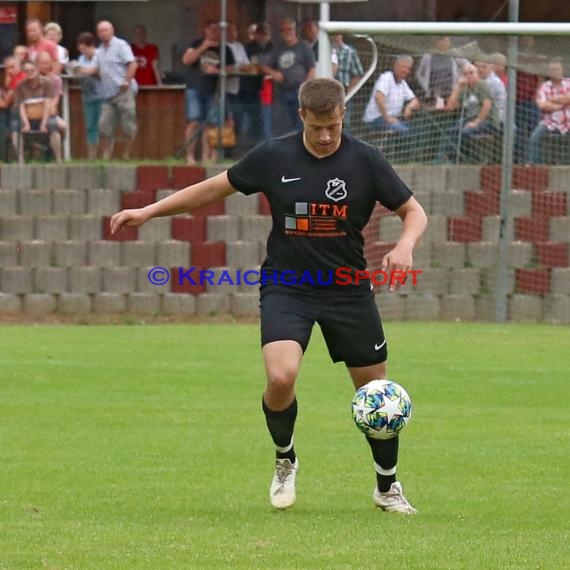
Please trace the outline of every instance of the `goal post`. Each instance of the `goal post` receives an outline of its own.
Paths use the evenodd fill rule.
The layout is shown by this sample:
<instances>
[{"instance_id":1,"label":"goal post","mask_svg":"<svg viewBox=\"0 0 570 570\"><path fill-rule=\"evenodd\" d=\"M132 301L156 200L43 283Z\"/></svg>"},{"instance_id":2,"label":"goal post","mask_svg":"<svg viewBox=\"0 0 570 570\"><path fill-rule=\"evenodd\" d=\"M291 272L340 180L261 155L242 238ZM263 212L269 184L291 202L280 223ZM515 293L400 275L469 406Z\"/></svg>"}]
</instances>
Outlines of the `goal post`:
<instances>
[{"instance_id":1,"label":"goal post","mask_svg":"<svg viewBox=\"0 0 570 570\"><path fill-rule=\"evenodd\" d=\"M489 23L320 21L321 29L328 35L335 50L341 41L355 49L366 71L347 99L349 132L381 149L430 215L430 226L416 253L415 267L423 271L414 287L407 283L397 295L385 293L381 285L379 301L384 317L398 319L502 320L501 314L512 320L570 322L570 269L569 265L570 225L570 23ZM378 206L366 231L366 251L371 271L379 267L384 254L396 242L401 225L398 218ZM413 66L404 78L418 105L405 114L407 95L401 109L391 93L384 97L384 108L379 108L376 95L392 84L402 85L394 70L398 62ZM476 112L491 100L489 114ZM475 82L467 77L474 64ZM389 123L382 113L395 117ZM458 99L451 97L456 87Z\"/></svg>"}]
</instances>

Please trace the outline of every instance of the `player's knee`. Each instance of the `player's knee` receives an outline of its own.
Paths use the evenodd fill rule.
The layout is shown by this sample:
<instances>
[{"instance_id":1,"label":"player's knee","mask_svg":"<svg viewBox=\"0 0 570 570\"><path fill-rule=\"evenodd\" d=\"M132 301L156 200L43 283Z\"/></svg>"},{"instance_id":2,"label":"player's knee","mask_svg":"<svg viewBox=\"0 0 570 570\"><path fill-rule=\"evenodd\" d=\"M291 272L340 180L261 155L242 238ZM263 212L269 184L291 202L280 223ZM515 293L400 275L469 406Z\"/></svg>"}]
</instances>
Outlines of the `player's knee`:
<instances>
[{"instance_id":1,"label":"player's knee","mask_svg":"<svg viewBox=\"0 0 570 570\"><path fill-rule=\"evenodd\" d=\"M280 391L287 391L294 387L297 376L297 369L293 367L280 367L273 370L269 370L267 376L268 384L273 390Z\"/></svg>"}]
</instances>

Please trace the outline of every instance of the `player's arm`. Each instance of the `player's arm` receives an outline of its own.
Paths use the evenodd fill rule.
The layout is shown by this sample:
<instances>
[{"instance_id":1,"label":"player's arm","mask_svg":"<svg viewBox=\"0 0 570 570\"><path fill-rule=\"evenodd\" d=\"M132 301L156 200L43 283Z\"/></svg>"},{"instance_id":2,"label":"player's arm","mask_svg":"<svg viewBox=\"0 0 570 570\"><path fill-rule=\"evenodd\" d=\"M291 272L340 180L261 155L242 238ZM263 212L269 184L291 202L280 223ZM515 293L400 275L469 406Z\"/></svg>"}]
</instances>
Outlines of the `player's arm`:
<instances>
[{"instance_id":1,"label":"player's arm","mask_svg":"<svg viewBox=\"0 0 570 570\"><path fill-rule=\"evenodd\" d=\"M223 173L193 185L187 187L157 202L141 208L124 210L113 215L110 225L113 234L127 226L139 226L153 218L188 213L198 208L235 193L237 191L229 182L226 170Z\"/></svg>"},{"instance_id":2,"label":"player's arm","mask_svg":"<svg viewBox=\"0 0 570 570\"><path fill-rule=\"evenodd\" d=\"M399 216L403 223L401 234L394 248L383 257L381 267L390 274L394 271L402 271L406 272L411 269L413 260L412 256L413 251L427 227L427 217L423 208L415 198L411 197L401 206L394 212ZM390 289L391 291L399 287L399 283L396 281Z\"/></svg>"}]
</instances>

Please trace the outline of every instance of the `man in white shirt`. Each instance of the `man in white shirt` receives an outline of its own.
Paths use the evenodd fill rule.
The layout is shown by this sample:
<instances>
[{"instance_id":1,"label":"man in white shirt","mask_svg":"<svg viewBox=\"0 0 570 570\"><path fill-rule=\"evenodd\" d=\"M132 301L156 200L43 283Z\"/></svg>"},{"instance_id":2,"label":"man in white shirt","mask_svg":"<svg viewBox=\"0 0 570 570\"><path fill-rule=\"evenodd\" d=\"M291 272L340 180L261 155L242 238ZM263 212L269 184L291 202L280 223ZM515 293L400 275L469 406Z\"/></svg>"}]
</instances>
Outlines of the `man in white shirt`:
<instances>
[{"instance_id":1,"label":"man in white shirt","mask_svg":"<svg viewBox=\"0 0 570 570\"><path fill-rule=\"evenodd\" d=\"M413 59L409 56L400 56L396 60L392 71L387 71L381 74L374 86L372 94L364 114L363 121L376 129L396 131L402 133L407 133L410 129L408 122L414 111L420 107L419 101L406 81L413 67Z\"/></svg>"},{"instance_id":2,"label":"man in white shirt","mask_svg":"<svg viewBox=\"0 0 570 570\"><path fill-rule=\"evenodd\" d=\"M254 121L261 122L261 118L257 108L252 107L246 95L251 77L247 75L252 70L249 57L243 44L238 41L238 33L236 25L230 22L227 29L227 44L233 54L235 61L235 73L245 75L241 78L236 75L227 78L226 85L226 92L228 96L229 110L234 121L238 147L238 154L243 153L251 145L247 142L253 139L252 133L255 129ZM233 155L230 150L229 155Z\"/></svg>"}]
</instances>

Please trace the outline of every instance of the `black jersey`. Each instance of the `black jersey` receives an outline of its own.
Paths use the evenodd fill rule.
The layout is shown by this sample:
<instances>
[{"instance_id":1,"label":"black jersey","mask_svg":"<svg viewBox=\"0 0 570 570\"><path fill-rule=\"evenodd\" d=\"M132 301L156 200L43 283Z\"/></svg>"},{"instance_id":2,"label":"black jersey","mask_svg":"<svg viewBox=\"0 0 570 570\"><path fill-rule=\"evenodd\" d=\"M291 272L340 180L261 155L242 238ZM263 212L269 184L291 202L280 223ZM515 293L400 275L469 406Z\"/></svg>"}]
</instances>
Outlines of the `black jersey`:
<instances>
[{"instance_id":1,"label":"black jersey","mask_svg":"<svg viewBox=\"0 0 570 570\"><path fill-rule=\"evenodd\" d=\"M411 197L412 193L377 149L347 134L343 134L339 150L326 158L317 158L304 147L302 132L297 132L261 143L227 171L230 184L243 194L264 193L271 207L273 226L267 242L267 257L262 267L263 271L294 271L298 276L305 272L328 274L342 267L358 270L366 269L362 231L368 221L377 202L394 211Z\"/></svg>"}]
</instances>

